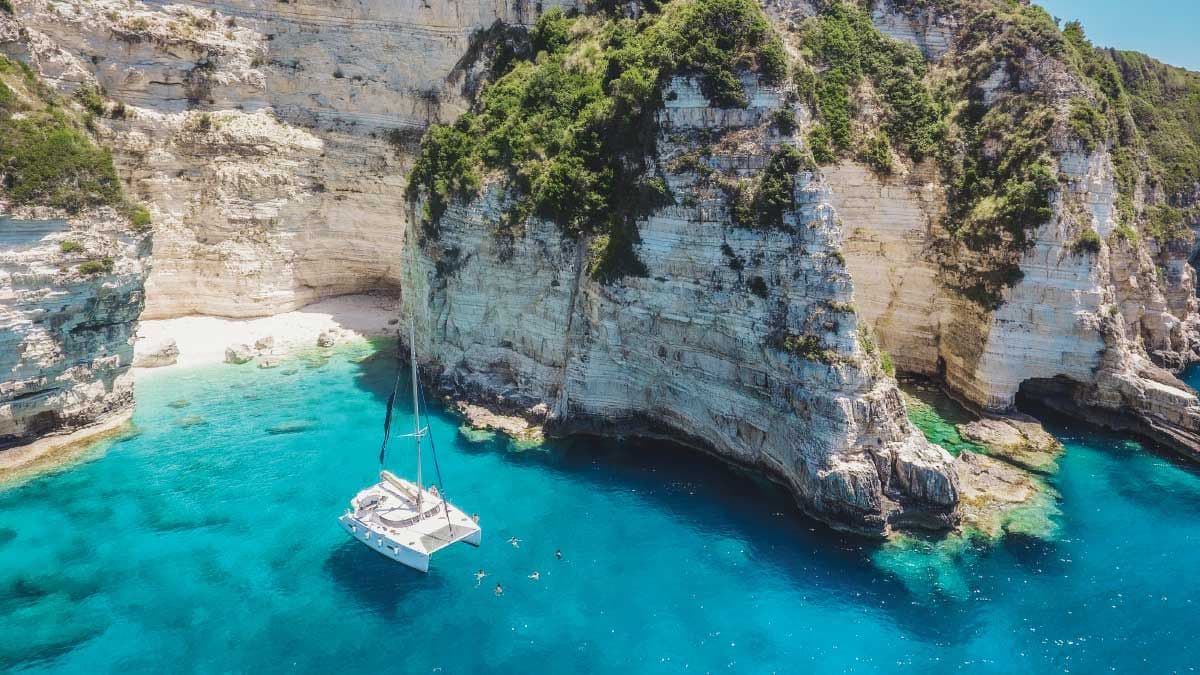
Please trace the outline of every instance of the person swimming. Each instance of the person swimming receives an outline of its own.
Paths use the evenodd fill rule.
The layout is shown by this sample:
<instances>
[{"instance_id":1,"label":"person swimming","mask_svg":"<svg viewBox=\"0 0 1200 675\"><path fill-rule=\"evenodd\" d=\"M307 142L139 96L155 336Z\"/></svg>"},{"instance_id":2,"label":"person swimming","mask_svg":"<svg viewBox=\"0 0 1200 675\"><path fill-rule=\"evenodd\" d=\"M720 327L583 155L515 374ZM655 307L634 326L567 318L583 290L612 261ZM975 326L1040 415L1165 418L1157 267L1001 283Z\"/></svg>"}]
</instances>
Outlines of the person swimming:
<instances>
[{"instance_id":1,"label":"person swimming","mask_svg":"<svg viewBox=\"0 0 1200 675\"><path fill-rule=\"evenodd\" d=\"M476 583L475 587L477 588L480 586L482 579L486 577L486 573L483 569L479 569L475 575Z\"/></svg>"},{"instance_id":2,"label":"person swimming","mask_svg":"<svg viewBox=\"0 0 1200 675\"><path fill-rule=\"evenodd\" d=\"M556 559L561 560L563 559L563 555L561 549L557 549L559 550L556 550L555 555Z\"/></svg>"},{"instance_id":3,"label":"person swimming","mask_svg":"<svg viewBox=\"0 0 1200 675\"><path fill-rule=\"evenodd\" d=\"M537 571L535 571L529 575L528 576L529 579L536 581L540 579L540 573Z\"/></svg>"},{"instance_id":4,"label":"person swimming","mask_svg":"<svg viewBox=\"0 0 1200 675\"><path fill-rule=\"evenodd\" d=\"M494 593L497 597L503 595L503 590L502 586L499 583L495 586Z\"/></svg>"},{"instance_id":5,"label":"person swimming","mask_svg":"<svg viewBox=\"0 0 1200 675\"><path fill-rule=\"evenodd\" d=\"M515 548L519 548L520 543L520 539L514 536L510 538L508 542Z\"/></svg>"}]
</instances>

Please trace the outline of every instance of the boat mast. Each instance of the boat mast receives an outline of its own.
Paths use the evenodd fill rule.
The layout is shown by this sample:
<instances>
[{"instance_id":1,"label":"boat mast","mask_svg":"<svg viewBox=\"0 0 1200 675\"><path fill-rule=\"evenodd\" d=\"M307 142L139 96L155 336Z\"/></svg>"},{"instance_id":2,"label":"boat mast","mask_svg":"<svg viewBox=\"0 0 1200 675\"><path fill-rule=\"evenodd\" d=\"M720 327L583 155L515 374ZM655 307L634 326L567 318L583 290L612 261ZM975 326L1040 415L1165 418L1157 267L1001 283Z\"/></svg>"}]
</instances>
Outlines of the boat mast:
<instances>
[{"instance_id":1,"label":"boat mast","mask_svg":"<svg viewBox=\"0 0 1200 675\"><path fill-rule=\"evenodd\" d=\"M410 313L410 353L414 425L414 436L416 447L417 518L420 519L423 513L422 508L422 463L421 438L423 434L420 423L418 380L418 372L415 351L416 347L415 336L415 323Z\"/></svg>"}]
</instances>

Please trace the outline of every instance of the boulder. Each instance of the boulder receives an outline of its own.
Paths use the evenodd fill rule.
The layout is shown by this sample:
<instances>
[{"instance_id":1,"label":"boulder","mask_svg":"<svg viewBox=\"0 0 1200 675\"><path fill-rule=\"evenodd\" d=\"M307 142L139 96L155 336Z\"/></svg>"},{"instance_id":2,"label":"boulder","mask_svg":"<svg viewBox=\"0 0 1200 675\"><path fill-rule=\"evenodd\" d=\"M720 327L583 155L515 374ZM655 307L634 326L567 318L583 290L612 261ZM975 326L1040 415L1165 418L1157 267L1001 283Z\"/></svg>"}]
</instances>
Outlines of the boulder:
<instances>
[{"instance_id":1,"label":"boulder","mask_svg":"<svg viewBox=\"0 0 1200 675\"><path fill-rule=\"evenodd\" d=\"M331 331L322 331L317 339L317 347L327 348L335 346L336 340L336 335Z\"/></svg>"},{"instance_id":2,"label":"boulder","mask_svg":"<svg viewBox=\"0 0 1200 675\"><path fill-rule=\"evenodd\" d=\"M164 367L175 364L180 353L175 340L171 338L163 338L152 341L146 340L138 340L135 345L133 367L148 368Z\"/></svg>"},{"instance_id":3,"label":"boulder","mask_svg":"<svg viewBox=\"0 0 1200 675\"><path fill-rule=\"evenodd\" d=\"M255 349L262 351L268 351L273 348L275 343L273 336L265 336L257 339L254 344Z\"/></svg>"},{"instance_id":4,"label":"boulder","mask_svg":"<svg viewBox=\"0 0 1200 675\"><path fill-rule=\"evenodd\" d=\"M254 353L250 346L245 344L235 344L227 347L225 351L225 362L233 364L243 364L248 362L253 359Z\"/></svg>"}]
</instances>

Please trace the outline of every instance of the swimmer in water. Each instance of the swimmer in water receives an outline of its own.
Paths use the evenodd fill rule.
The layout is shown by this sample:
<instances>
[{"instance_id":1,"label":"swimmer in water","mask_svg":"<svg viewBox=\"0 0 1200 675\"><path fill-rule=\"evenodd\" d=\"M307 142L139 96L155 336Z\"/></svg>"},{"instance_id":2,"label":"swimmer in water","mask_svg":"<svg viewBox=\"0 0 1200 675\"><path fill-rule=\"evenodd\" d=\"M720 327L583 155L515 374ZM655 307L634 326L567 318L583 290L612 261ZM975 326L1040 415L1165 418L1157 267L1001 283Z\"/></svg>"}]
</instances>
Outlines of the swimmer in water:
<instances>
[{"instance_id":1,"label":"swimmer in water","mask_svg":"<svg viewBox=\"0 0 1200 675\"><path fill-rule=\"evenodd\" d=\"M475 575L476 581L476 588L479 587L482 579L487 576L484 570L480 569Z\"/></svg>"},{"instance_id":2,"label":"swimmer in water","mask_svg":"<svg viewBox=\"0 0 1200 675\"><path fill-rule=\"evenodd\" d=\"M556 559L561 560L563 559L563 555L561 549L557 550L556 549L555 555Z\"/></svg>"},{"instance_id":3,"label":"swimmer in water","mask_svg":"<svg viewBox=\"0 0 1200 675\"><path fill-rule=\"evenodd\" d=\"M540 579L540 574L538 571L534 571L532 574L528 575L528 578L532 580L536 581Z\"/></svg>"},{"instance_id":4,"label":"swimmer in water","mask_svg":"<svg viewBox=\"0 0 1200 675\"><path fill-rule=\"evenodd\" d=\"M498 583L495 588L493 593L497 596L501 596L504 592L502 586Z\"/></svg>"},{"instance_id":5,"label":"swimmer in water","mask_svg":"<svg viewBox=\"0 0 1200 675\"><path fill-rule=\"evenodd\" d=\"M520 541L516 536L510 538L509 543L515 548L519 548L520 542Z\"/></svg>"}]
</instances>

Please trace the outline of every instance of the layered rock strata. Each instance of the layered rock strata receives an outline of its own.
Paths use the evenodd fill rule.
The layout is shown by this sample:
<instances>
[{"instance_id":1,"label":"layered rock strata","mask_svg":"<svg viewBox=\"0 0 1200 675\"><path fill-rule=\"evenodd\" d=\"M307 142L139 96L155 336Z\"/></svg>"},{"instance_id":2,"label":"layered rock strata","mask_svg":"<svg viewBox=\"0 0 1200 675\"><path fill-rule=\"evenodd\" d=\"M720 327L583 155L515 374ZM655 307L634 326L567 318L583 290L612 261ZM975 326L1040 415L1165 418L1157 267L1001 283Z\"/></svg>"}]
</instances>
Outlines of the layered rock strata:
<instances>
[{"instance_id":1,"label":"layered rock strata","mask_svg":"<svg viewBox=\"0 0 1200 675\"><path fill-rule=\"evenodd\" d=\"M18 209L0 217L0 374L0 450L31 442L43 436L65 434L130 414L133 402L133 380L129 371L133 358L133 337L144 300L143 286L149 242L145 235L129 234L127 221L109 208L65 218L58 212L40 209Z\"/></svg>"},{"instance_id":2,"label":"layered rock strata","mask_svg":"<svg viewBox=\"0 0 1200 675\"><path fill-rule=\"evenodd\" d=\"M605 286L587 275L588 241L571 240L553 224L531 218L511 239L495 231L505 206L498 183L468 204L453 204L441 220L437 240L424 242L404 284L406 311L418 312L418 352L441 368L440 381L452 390L525 407L545 406L548 431L660 436L686 442L771 475L790 486L808 511L839 526L881 533L898 523L944 526L953 522L958 492L950 455L930 444L908 424L894 381L880 373L877 355L863 350L856 313L846 309L853 295L853 281L841 261L841 235L826 184L810 173L796 177L795 205L776 231L731 227L725 193L703 177L711 171L743 178L757 176L776 147L796 140L771 133L767 115L784 104L780 92L746 82L751 102L747 109L713 109L692 80L676 79L664 97L657 162L677 203L657 210L640 224L640 253L648 274ZM794 354L779 345L785 335L819 335L823 354ZM715 131L719 139L703 161L710 171L683 169L677 160L703 146Z\"/></svg>"},{"instance_id":3,"label":"layered rock strata","mask_svg":"<svg viewBox=\"0 0 1200 675\"><path fill-rule=\"evenodd\" d=\"M103 87L112 101L100 122L136 195L150 203L156 220L155 264L147 285L146 319L199 313L233 317L265 316L294 309L322 297L386 288L399 281L403 174L428 122L452 119L464 108L462 90L473 82L468 56L479 32L500 21L518 25L536 19L531 5L359 1L331 4L322 0L236 0L178 3L113 0L15 0L15 19L0 12L0 49L23 58L66 92L86 84Z\"/></svg>"}]
</instances>

